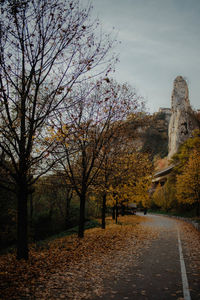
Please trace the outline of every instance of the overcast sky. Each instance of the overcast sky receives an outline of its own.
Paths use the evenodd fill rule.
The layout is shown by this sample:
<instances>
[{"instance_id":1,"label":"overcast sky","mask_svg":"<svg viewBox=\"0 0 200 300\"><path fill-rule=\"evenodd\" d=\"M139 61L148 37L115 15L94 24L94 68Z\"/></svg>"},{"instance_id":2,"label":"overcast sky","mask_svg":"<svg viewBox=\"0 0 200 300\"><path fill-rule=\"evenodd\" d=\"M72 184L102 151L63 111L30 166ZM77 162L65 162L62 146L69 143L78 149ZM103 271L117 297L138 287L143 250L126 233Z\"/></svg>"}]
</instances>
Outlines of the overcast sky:
<instances>
[{"instance_id":1,"label":"overcast sky","mask_svg":"<svg viewBox=\"0 0 200 300\"><path fill-rule=\"evenodd\" d=\"M137 89L139 94L145 97L148 106L151 112L158 111L159 107L171 107L171 94L174 80L176 76L181 75L186 78L189 86L190 104L195 108L200 108L200 0L91 0L94 8L93 14L98 16L102 24L104 31L112 31L113 26L118 34L118 40L122 42L116 49L119 54L120 61L116 67L115 77L120 83L127 82Z\"/></svg>"}]
</instances>

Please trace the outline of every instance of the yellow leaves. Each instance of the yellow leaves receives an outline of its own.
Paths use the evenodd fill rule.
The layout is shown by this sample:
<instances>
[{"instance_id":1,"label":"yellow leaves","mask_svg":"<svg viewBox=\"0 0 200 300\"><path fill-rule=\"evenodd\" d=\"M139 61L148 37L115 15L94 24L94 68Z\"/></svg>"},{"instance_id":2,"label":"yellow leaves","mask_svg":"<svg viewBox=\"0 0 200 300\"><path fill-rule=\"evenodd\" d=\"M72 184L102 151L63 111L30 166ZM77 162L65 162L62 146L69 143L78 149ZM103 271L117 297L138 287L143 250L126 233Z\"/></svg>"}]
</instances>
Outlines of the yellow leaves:
<instances>
[{"instance_id":1,"label":"yellow leaves","mask_svg":"<svg viewBox=\"0 0 200 300\"><path fill-rule=\"evenodd\" d=\"M185 141L180 147L178 153L173 156L173 162L177 164L176 169L179 173L182 172L183 168L188 162L191 152L195 150L199 152L200 150L200 131L199 129L193 131L193 136Z\"/></svg>"},{"instance_id":2,"label":"yellow leaves","mask_svg":"<svg viewBox=\"0 0 200 300\"><path fill-rule=\"evenodd\" d=\"M200 202L199 196L200 194L200 150L195 150L190 154L188 163L185 166L182 173L183 174L177 175L177 182L176 186L177 190L177 198L179 202L192 204L195 202Z\"/></svg>"},{"instance_id":3,"label":"yellow leaves","mask_svg":"<svg viewBox=\"0 0 200 300\"><path fill-rule=\"evenodd\" d=\"M54 133L54 127L52 126L50 126L46 128L49 133L52 134Z\"/></svg>"},{"instance_id":4,"label":"yellow leaves","mask_svg":"<svg viewBox=\"0 0 200 300\"><path fill-rule=\"evenodd\" d=\"M151 164L148 159L146 155L140 153L134 152L136 153L124 153L119 156L113 167L113 172L111 182L112 182L107 190L108 196L108 205L112 205L116 204L116 200L118 203L125 201L128 203L137 202L137 203L142 201L145 206L149 206L149 191L151 184L151 176L150 178L151 170Z\"/></svg>"},{"instance_id":5,"label":"yellow leaves","mask_svg":"<svg viewBox=\"0 0 200 300\"><path fill-rule=\"evenodd\" d=\"M174 184L169 181L167 181L164 186L158 185L152 197L153 200L156 205L167 211L172 208L173 208L176 202L176 198Z\"/></svg>"},{"instance_id":6,"label":"yellow leaves","mask_svg":"<svg viewBox=\"0 0 200 300\"><path fill-rule=\"evenodd\" d=\"M110 192L111 194L114 190L114 189L112 185L113 184L111 184L108 189L108 194Z\"/></svg>"},{"instance_id":7,"label":"yellow leaves","mask_svg":"<svg viewBox=\"0 0 200 300\"><path fill-rule=\"evenodd\" d=\"M66 134L64 135L68 134L68 126L65 124L62 125L62 130L63 134Z\"/></svg>"},{"instance_id":8,"label":"yellow leaves","mask_svg":"<svg viewBox=\"0 0 200 300\"><path fill-rule=\"evenodd\" d=\"M91 195L90 198L90 200L94 202L96 199L97 198L93 195Z\"/></svg>"},{"instance_id":9,"label":"yellow leaves","mask_svg":"<svg viewBox=\"0 0 200 300\"><path fill-rule=\"evenodd\" d=\"M111 193L110 192L107 196L107 206L110 207L114 206L115 204L115 198L113 194Z\"/></svg>"},{"instance_id":10,"label":"yellow leaves","mask_svg":"<svg viewBox=\"0 0 200 300\"><path fill-rule=\"evenodd\" d=\"M64 142L64 144L67 148L69 145L67 141L66 143L66 139L68 138L69 129L67 125L66 124L62 124L60 128L56 128L55 130L54 126L50 126L46 128L47 132L47 136L45 137L45 141L51 143L54 141L59 142Z\"/></svg>"},{"instance_id":11,"label":"yellow leaves","mask_svg":"<svg viewBox=\"0 0 200 300\"><path fill-rule=\"evenodd\" d=\"M163 202L162 197L162 188L160 184L157 185L159 186L157 186L155 191L153 195L153 199L156 205L160 207L162 207L162 200Z\"/></svg>"}]
</instances>

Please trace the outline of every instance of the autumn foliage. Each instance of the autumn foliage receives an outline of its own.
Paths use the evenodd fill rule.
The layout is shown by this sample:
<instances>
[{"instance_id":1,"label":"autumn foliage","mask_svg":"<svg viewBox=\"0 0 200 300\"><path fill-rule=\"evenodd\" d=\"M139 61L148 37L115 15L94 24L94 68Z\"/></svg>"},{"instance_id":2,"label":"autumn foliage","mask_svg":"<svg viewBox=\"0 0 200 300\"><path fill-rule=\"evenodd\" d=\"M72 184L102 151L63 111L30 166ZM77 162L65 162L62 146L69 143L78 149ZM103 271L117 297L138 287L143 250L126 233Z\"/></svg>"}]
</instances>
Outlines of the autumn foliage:
<instances>
[{"instance_id":1,"label":"autumn foliage","mask_svg":"<svg viewBox=\"0 0 200 300\"><path fill-rule=\"evenodd\" d=\"M88 299L91 293L98 295L101 291L102 274L103 270L99 267L104 265L104 275L108 273L108 279L111 279L115 272L120 272L120 269L127 267L123 263L117 271L116 269L117 263L112 261L115 256L119 264L119 257L126 257L129 248L131 255L139 255L139 248L146 246L148 241L156 236L150 229L140 226L140 222L145 221L143 217L135 216L126 216L119 219L121 225L113 224L112 219L107 219L108 225L106 230L102 230L98 228L91 229L86 232L84 240L78 238L74 235L54 240L43 245L43 248L37 248L37 245L32 245L30 249L30 258L28 262L23 260L17 261L14 254L8 254L0 256L0 281L1 295L2 299L21 299L24 297L35 297L41 299L47 299L48 297L59 298L59 293L65 291L65 295L70 299L83 299L86 292ZM128 256L126 262L129 262Z\"/></svg>"},{"instance_id":2,"label":"autumn foliage","mask_svg":"<svg viewBox=\"0 0 200 300\"><path fill-rule=\"evenodd\" d=\"M152 199L154 204L166 211L173 210L177 210L184 213L185 212L196 209L196 215L199 216L199 207L200 195L199 191L200 183L200 178L199 174L200 170L199 160L200 154L200 132L198 129L193 132L191 137L184 142L180 147L178 151L172 158L170 162L165 159L159 160L157 162L156 168L161 169L163 168L163 163L165 163L165 168L167 165L166 163L173 165L173 169L163 186L159 184L156 189L153 195Z\"/></svg>"},{"instance_id":3,"label":"autumn foliage","mask_svg":"<svg viewBox=\"0 0 200 300\"><path fill-rule=\"evenodd\" d=\"M77 90L77 85L91 81L93 77L107 77L116 61L116 57L110 53L114 40L108 35L100 34L99 23L91 19L91 4L82 5L81 1L60 0L50 1L46 0L20 1L10 0L12 1L1 1L0 6L1 10L0 59L0 94L1 100L0 121L0 166L8 176L9 186L4 178L0 178L0 185L16 194L17 200L17 255L19 259L28 258L28 198L33 192L33 185L39 178L52 169L56 161L51 155L56 146L54 139L50 143L45 140L49 128L55 125L56 117L61 116L65 109L71 107L72 90Z\"/></svg>"},{"instance_id":4,"label":"autumn foliage","mask_svg":"<svg viewBox=\"0 0 200 300\"><path fill-rule=\"evenodd\" d=\"M177 175L177 181L176 185L177 189L177 197L179 202L181 203L196 204L197 214L199 217L200 213L200 161L200 151L196 150L194 150L190 155L187 164L184 166L183 171L180 175Z\"/></svg>"}]
</instances>

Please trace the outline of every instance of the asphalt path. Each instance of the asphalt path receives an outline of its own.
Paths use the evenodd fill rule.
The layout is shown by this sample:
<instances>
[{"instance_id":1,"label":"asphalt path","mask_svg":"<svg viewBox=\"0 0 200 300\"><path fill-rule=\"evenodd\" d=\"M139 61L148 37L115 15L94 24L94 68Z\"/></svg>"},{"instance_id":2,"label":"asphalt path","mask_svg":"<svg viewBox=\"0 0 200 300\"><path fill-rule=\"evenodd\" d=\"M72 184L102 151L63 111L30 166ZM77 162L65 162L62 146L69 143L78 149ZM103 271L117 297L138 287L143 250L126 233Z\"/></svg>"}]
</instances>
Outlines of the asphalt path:
<instances>
[{"instance_id":1,"label":"asphalt path","mask_svg":"<svg viewBox=\"0 0 200 300\"><path fill-rule=\"evenodd\" d=\"M152 242L148 249L144 249L136 263L135 264L135 259L130 257L130 268L123 272L116 282L105 282L106 292L102 297L94 298L108 300L112 299L119 300L127 299L146 300L168 300L173 299L196 300L200 299L200 278L197 273L195 278L192 277L193 272L189 263L190 258L186 256L182 241L183 233L181 229L181 222L171 218L153 215L147 215L143 226L151 227L159 232L158 238L153 241Z\"/></svg>"}]
</instances>

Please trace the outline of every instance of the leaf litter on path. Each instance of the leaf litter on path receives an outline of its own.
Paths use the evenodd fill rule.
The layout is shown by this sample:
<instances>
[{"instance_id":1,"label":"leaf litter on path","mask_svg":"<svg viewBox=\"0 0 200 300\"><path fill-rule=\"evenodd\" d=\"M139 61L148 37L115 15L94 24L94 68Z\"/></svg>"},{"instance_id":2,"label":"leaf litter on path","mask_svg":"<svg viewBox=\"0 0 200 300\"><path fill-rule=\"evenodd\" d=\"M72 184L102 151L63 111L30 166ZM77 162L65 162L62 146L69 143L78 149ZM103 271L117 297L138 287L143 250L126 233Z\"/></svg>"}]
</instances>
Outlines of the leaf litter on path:
<instances>
[{"instance_id":1,"label":"leaf litter on path","mask_svg":"<svg viewBox=\"0 0 200 300\"><path fill-rule=\"evenodd\" d=\"M141 216L125 216L119 218L119 225L114 224L110 219L109 224L105 230L98 228L89 229L85 231L85 237L80 239L74 235L57 239L49 243L47 248L39 251L33 245L30 250L30 258L28 262L24 261L17 261L14 254L1 255L0 259L0 280L1 295L2 299L71 299L76 300L87 299L91 299L104 293L104 288L103 284L104 280L116 280L121 272L137 261L137 259L143 249L149 246L152 240L157 237L157 232L152 228L145 227L141 224L147 220Z\"/></svg>"}]
</instances>

